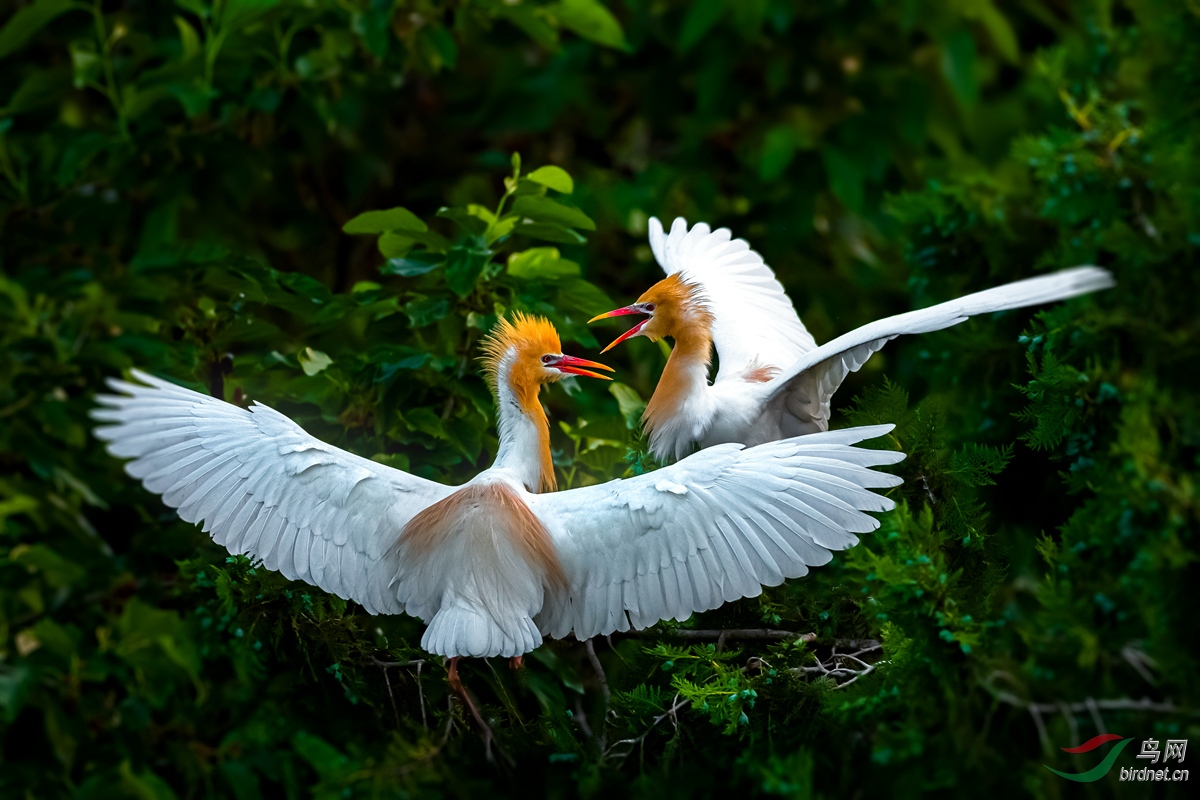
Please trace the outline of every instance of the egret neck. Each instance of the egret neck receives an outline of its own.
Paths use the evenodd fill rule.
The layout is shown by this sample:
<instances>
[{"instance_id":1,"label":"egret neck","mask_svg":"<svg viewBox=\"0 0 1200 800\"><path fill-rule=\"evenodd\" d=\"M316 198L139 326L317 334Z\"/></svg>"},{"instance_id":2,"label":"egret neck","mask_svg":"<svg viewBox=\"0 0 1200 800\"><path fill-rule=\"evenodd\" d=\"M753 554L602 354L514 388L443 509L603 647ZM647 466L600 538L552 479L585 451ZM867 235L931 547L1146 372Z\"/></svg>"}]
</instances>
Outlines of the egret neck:
<instances>
[{"instance_id":1,"label":"egret neck","mask_svg":"<svg viewBox=\"0 0 1200 800\"><path fill-rule=\"evenodd\" d=\"M497 399L499 448L493 468L508 470L531 492L556 490L556 480L551 455L548 419L539 399L540 383L525 378L517 362L517 349L511 346L498 361L495 382Z\"/></svg>"},{"instance_id":2,"label":"egret neck","mask_svg":"<svg viewBox=\"0 0 1200 800\"><path fill-rule=\"evenodd\" d=\"M683 303L682 312L670 321L672 325L662 334L673 339L673 347L659 382L645 409L643 420L655 449L659 449L657 442L678 438L674 429L688 427L693 441L707 428L712 416L708 394L710 388L708 379L712 354L711 315L698 299L690 296ZM676 458L684 457L685 453L676 453Z\"/></svg>"}]
</instances>

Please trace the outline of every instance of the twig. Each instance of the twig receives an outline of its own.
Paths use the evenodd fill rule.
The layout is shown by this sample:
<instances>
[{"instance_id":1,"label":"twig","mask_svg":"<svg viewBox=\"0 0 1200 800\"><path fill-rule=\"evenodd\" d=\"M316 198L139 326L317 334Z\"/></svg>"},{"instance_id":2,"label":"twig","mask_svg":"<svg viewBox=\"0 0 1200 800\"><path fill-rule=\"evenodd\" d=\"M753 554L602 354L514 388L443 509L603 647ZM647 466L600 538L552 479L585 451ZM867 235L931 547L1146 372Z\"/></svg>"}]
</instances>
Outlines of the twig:
<instances>
[{"instance_id":1,"label":"twig","mask_svg":"<svg viewBox=\"0 0 1200 800\"><path fill-rule=\"evenodd\" d=\"M610 649L624 664L628 665L628 663L616 648L613 643L612 639L612 635L611 633L605 636L606 641Z\"/></svg>"},{"instance_id":2,"label":"twig","mask_svg":"<svg viewBox=\"0 0 1200 800\"><path fill-rule=\"evenodd\" d=\"M1043 749L1047 752L1051 751L1049 740L1042 717L1043 714L1062 713L1071 729L1071 735L1077 741L1079 737L1077 715L1085 713L1090 715L1099 733L1107 733L1101 710L1175 714L1200 718L1200 710L1179 707L1169 702L1155 702L1146 697L1139 700L1128 698L1100 700L1089 697L1082 701L1073 703L1058 702L1054 703L1036 703L1025 700L1010 692L996 687L992 681L996 678L1006 678L1011 681L1013 677L1006 672L995 671L983 682L983 686L999 701L1028 711L1033 719Z\"/></svg>"},{"instance_id":3,"label":"twig","mask_svg":"<svg viewBox=\"0 0 1200 800\"><path fill-rule=\"evenodd\" d=\"M779 641L802 638L806 635L790 631L767 629L727 629L723 630L691 629L677 629L646 632L651 636L661 636L689 640L715 640L722 642L727 639L746 640L764 640Z\"/></svg>"},{"instance_id":4,"label":"twig","mask_svg":"<svg viewBox=\"0 0 1200 800\"><path fill-rule=\"evenodd\" d=\"M585 735L594 742L596 738L594 733L591 728L581 702L578 696L575 697L575 707L572 713L572 717L579 725ZM598 748L603 752L603 746Z\"/></svg>"},{"instance_id":5,"label":"twig","mask_svg":"<svg viewBox=\"0 0 1200 800\"><path fill-rule=\"evenodd\" d=\"M1106 727L1095 700L1089 696L1085 702L1091 715L1096 728L1101 735L1107 733Z\"/></svg>"},{"instance_id":6,"label":"twig","mask_svg":"<svg viewBox=\"0 0 1200 800\"><path fill-rule=\"evenodd\" d=\"M774 629L695 629L675 628L643 631L630 631L624 634L631 637L652 639L663 638L673 638L694 641L708 641L713 640L720 642L731 639L745 641L784 641L795 639L820 646L829 645L846 649L857 649L880 645L876 639L843 639L821 640L816 634Z\"/></svg>"},{"instance_id":7,"label":"twig","mask_svg":"<svg viewBox=\"0 0 1200 800\"><path fill-rule=\"evenodd\" d=\"M401 724L387 669L393 667L417 667L417 674L416 679L423 726L428 731L428 725L421 681L421 672L425 662L422 658L405 662L389 661L381 661L377 657L371 656L374 662L383 672L392 706L397 720L398 728Z\"/></svg>"},{"instance_id":8,"label":"twig","mask_svg":"<svg viewBox=\"0 0 1200 800\"><path fill-rule=\"evenodd\" d=\"M838 643L833 645L831 654L828 659L823 660L813 654L815 665L795 668L791 671L795 674L818 674L832 679L836 683L835 690L841 689L854 683L861 678L873 672L881 662L870 664L859 658L867 653L883 649L879 642L872 640L844 640L857 645L864 645L851 654L837 652Z\"/></svg>"},{"instance_id":9,"label":"twig","mask_svg":"<svg viewBox=\"0 0 1200 800\"><path fill-rule=\"evenodd\" d=\"M454 722L454 705L456 697L452 691L447 698L448 705L447 722L439 748L444 747L449 738L450 733Z\"/></svg>"},{"instance_id":10,"label":"twig","mask_svg":"<svg viewBox=\"0 0 1200 800\"><path fill-rule=\"evenodd\" d=\"M1034 720L1043 752L1047 753L1052 752L1047 733L1041 715L1040 710L1037 706L1031 705L1029 710Z\"/></svg>"},{"instance_id":11,"label":"twig","mask_svg":"<svg viewBox=\"0 0 1200 800\"><path fill-rule=\"evenodd\" d=\"M1175 714L1200 717L1200 710L1181 707L1169 702L1156 702L1146 698L1135 700L1131 698L1104 699L1100 700L1088 697L1081 701L1068 704L1060 702L1052 703L1035 703L1021 698L1012 693L995 686L993 682L996 678L1003 678L1016 683L1009 673L998 670L991 673L981 684L997 699L1018 708L1031 710L1040 713L1051 713L1066 710L1076 714L1089 713L1097 723L1097 727L1102 729L1103 722L1099 715L1100 710L1135 711Z\"/></svg>"},{"instance_id":12,"label":"twig","mask_svg":"<svg viewBox=\"0 0 1200 800\"><path fill-rule=\"evenodd\" d=\"M672 706L655 718L645 732L639 736L631 739L626 739L615 742L605 751L602 758L608 758L615 748L623 744L629 745L629 749L620 756L622 763L633 751L639 745L643 742L656 726L669 716L675 721L676 728L678 728L678 723L675 716L676 712L688 703L688 699L680 699L678 692L673 699Z\"/></svg>"},{"instance_id":13,"label":"twig","mask_svg":"<svg viewBox=\"0 0 1200 800\"><path fill-rule=\"evenodd\" d=\"M1121 649L1122 657L1137 671L1139 675L1151 685L1157 685L1158 681L1150 671L1150 668L1157 668L1157 662L1150 656L1142 651L1138 646L1141 642L1132 642Z\"/></svg>"},{"instance_id":14,"label":"twig","mask_svg":"<svg viewBox=\"0 0 1200 800\"><path fill-rule=\"evenodd\" d=\"M425 662L422 660L418 660L417 667L417 677L416 677L423 728L428 732L428 726L426 712L423 695L423 688L421 680L421 671Z\"/></svg>"},{"instance_id":15,"label":"twig","mask_svg":"<svg viewBox=\"0 0 1200 800\"><path fill-rule=\"evenodd\" d=\"M596 654L593 643L593 639L588 639L585 643L586 651L590 662L595 672L607 707L611 699L611 693L605 672Z\"/></svg>"},{"instance_id":16,"label":"twig","mask_svg":"<svg viewBox=\"0 0 1200 800\"><path fill-rule=\"evenodd\" d=\"M1066 721L1070 730L1071 742L1077 742L1081 741L1079 735L1079 727L1075 716L1064 703L1060 702L1055 705Z\"/></svg>"},{"instance_id":17,"label":"twig","mask_svg":"<svg viewBox=\"0 0 1200 800\"><path fill-rule=\"evenodd\" d=\"M1109 710L1117 710L1138 711L1173 714L1200 717L1200 710L1180 707L1168 702L1163 703L1151 701L1148 697L1138 700L1126 698L1107 700L1095 700L1090 698L1082 702L1078 702L1063 706L1055 704L1030 704L1029 708L1035 708L1043 712L1051 712L1065 708L1074 713L1082 713L1090 710L1089 702L1098 709Z\"/></svg>"},{"instance_id":18,"label":"twig","mask_svg":"<svg viewBox=\"0 0 1200 800\"><path fill-rule=\"evenodd\" d=\"M401 727L401 721L392 688L388 671L386 667L381 667L389 697L397 725L397 729Z\"/></svg>"}]
</instances>

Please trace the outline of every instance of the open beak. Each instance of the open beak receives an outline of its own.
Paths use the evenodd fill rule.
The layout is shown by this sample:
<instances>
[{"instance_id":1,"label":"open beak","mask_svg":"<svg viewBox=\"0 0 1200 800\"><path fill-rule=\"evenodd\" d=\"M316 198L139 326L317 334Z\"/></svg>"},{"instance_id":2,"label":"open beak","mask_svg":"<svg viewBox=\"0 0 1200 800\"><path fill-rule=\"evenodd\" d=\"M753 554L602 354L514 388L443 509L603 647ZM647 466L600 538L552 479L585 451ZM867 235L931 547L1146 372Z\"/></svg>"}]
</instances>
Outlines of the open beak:
<instances>
[{"instance_id":1,"label":"open beak","mask_svg":"<svg viewBox=\"0 0 1200 800\"><path fill-rule=\"evenodd\" d=\"M637 303L601 314L589 320L589 324L601 319L637 314L647 314ZM603 349L601 353L606 352L622 342L638 334L645 325L651 320L648 315L647 318L640 321L632 328L620 336Z\"/></svg>"},{"instance_id":2,"label":"open beak","mask_svg":"<svg viewBox=\"0 0 1200 800\"><path fill-rule=\"evenodd\" d=\"M615 371L610 367L600 363L566 355L563 355L552 365L561 372L569 374L578 375L608 380L613 380L609 377L583 368L587 367L611 372Z\"/></svg>"}]
</instances>

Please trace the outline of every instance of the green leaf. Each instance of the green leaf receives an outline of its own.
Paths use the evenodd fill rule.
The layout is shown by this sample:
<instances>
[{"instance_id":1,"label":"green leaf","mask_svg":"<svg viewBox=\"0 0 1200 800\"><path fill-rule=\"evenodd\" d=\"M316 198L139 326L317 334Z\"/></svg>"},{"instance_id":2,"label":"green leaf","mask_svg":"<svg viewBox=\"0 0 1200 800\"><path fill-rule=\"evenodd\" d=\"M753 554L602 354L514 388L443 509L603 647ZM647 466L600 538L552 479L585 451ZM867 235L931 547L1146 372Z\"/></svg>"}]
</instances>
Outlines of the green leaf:
<instances>
[{"instance_id":1,"label":"green leaf","mask_svg":"<svg viewBox=\"0 0 1200 800\"><path fill-rule=\"evenodd\" d=\"M294 736L292 742L296 752L309 763L323 780L336 784L344 783L356 764L335 747L318 736L302 731Z\"/></svg>"},{"instance_id":2,"label":"green leaf","mask_svg":"<svg viewBox=\"0 0 1200 800\"><path fill-rule=\"evenodd\" d=\"M557 289L554 300L555 309L564 315L573 315L585 320L614 306L614 302L603 290L591 283L580 278L570 278L556 282Z\"/></svg>"},{"instance_id":3,"label":"green leaf","mask_svg":"<svg viewBox=\"0 0 1200 800\"><path fill-rule=\"evenodd\" d=\"M37 686L38 674L25 663L18 663L10 667L6 664L0 664L0 709L4 711L3 718L9 723L15 721L19 712L28 702L33 691Z\"/></svg>"},{"instance_id":4,"label":"green leaf","mask_svg":"<svg viewBox=\"0 0 1200 800\"><path fill-rule=\"evenodd\" d=\"M458 49L455 41L449 30L439 25L433 25L426 29L428 37L438 54L442 65L449 69L454 69L457 64Z\"/></svg>"},{"instance_id":5,"label":"green leaf","mask_svg":"<svg viewBox=\"0 0 1200 800\"><path fill-rule=\"evenodd\" d=\"M175 24L179 32L182 46L183 56L185 60L190 59L201 53L203 49L198 35L196 31L189 22L180 16L176 15L174 19Z\"/></svg>"},{"instance_id":6,"label":"green leaf","mask_svg":"<svg viewBox=\"0 0 1200 800\"><path fill-rule=\"evenodd\" d=\"M391 209L365 212L353 218L343 226L343 232L350 234L380 234L391 231L401 231L424 232L428 230L427 225L413 213L402 207L396 207Z\"/></svg>"},{"instance_id":7,"label":"green leaf","mask_svg":"<svg viewBox=\"0 0 1200 800\"><path fill-rule=\"evenodd\" d=\"M416 276L428 273L439 267L445 262L445 258L440 254L418 253L402 258L390 258L380 269L381 274L408 277Z\"/></svg>"},{"instance_id":8,"label":"green leaf","mask_svg":"<svg viewBox=\"0 0 1200 800\"><path fill-rule=\"evenodd\" d=\"M577 263L561 258L558 248L543 247L530 249L509 255L506 271L512 276L526 279L547 278L554 279L558 278L579 277L581 270Z\"/></svg>"},{"instance_id":9,"label":"green leaf","mask_svg":"<svg viewBox=\"0 0 1200 800\"><path fill-rule=\"evenodd\" d=\"M722 17L725 11L725 0L695 0L690 5L684 21L677 46L680 52L686 52L702 39Z\"/></svg>"},{"instance_id":10,"label":"green leaf","mask_svg":"<svg viewBox=\"0 0 1200 800\"><path fill-rule=\"evenodd\" d=\"M496 241L510 234L519 220L519 216L511 215L506 216L488 225L483 235L486 242L490 245Z\"/></svg>"},{"instance_id":11,"label":"green leaf","mask_svg":"<svg viewBox=\"0 0 1200 800\"><path fill-rule=\"evenodd\" d=\"M220 7L220 23L222 28L228 32L245 26L276 6L280 5L283 0L226 0Z\"/></svg>"},{"instance_id":12,"label":"green leaf","mask_svg":"<svg viewBox=\"0 0 1200 800\"><path fill-rule=\"evenodd\" d=\"M524 223L517 225L514 229L514 233L538 239L566 244L583 244L587 241L583 236L570 229L559 225L538 223Z\"/></svg>"},{"instance_id":13,"label":"green leaf","mask_svg":"<svg viewBox=\"0 0 1200 800\"><path fill-rule=\"evenodd\" d=\"M630 430L637 430L640 425L641 418L646 406L646 402L640 396L635 389L625 384L613 381L609 386L609 391L617 401L620 412L625 422L626 428Z\"/></svg>"},{"instance_id":14,"label":"green leaf","mask_svg":"<svg viewBox=\"0 0 1200 800\"><path fill-rule=\"evenodd\" d=\"M478 278L492 253L491 249L460 245L448 249L446 257L446 282L448 287L460 297L464 297L471 293Z\"/></svg>"},{"instance_id":15,"label":"green leaf","mask_svg":"<svg viewBox=\"0 0 1200 800\"><path fill-rule=\"evenodd\" d=\"M404 311L408 315L411 326L415 328L424 327L445 317L449 311L449 300L443 296L436 298L423 298L411 301L404 306Z\"/></svg>"},{"instance_id":16,"label":"green leaf","mask_svg":"<svg viewBox=\"0 0 1200 800\"><path fill-rule=\"evenodd\" d=\"M394 3L371 2L363 12L354 15L351 27L359 34L367 48L375 57L382 60L386 57L393 37L391 31L390 22L394 9Z\"/></svg>"},{"instance_id":17,"label":"green leaf","mask_svg":"<svg viewBox=\"0 0 1200 800\"><path fill-rule=\"evenodd\" d=\"M102 59L90 41L74 41L69 46L75 88L80 89L85 88L100 75L103 65Z\"/></svg>"},{"instance_id":18,"label":"green leaf","mask_svg":"<svg viewBox=\"0 0 1200 800\"><path fill-rule=\"evenodd\" d=\"M53 549L42 543L31 545L18 545L11 550L5 560L21 565L31 572L40 573L52 587L69 586L80 580L87 573L84 569L61 555Z\"/></svg>"},{"instance_id":19,"label":"green leaf","mask_svg":"<svg viewBox=\"0 0 1200 800\"><path fill-rule=\"evenodd\" d=\"M441 207L437 213L438 217L452 220L457 225L464 231L472 236L482 236L487 229L489 223L470 213L467 209L456 207Z\"/></svg>"},{"instance_id":20,"label":"green leaf","mask_svg":"<svg viewBox=\"0 0 1200 800\"><path fill-rule=\"evenodd\" d=\"M73 0L35 0L32 3L17 11L0 30L0 58L4 58L22 47L43 27L74 6Z\"/></svg>"},{"instance_id":21,"label":"green leaf","mask_svg":"<svg viewBox=\"0 0 1200 800\"><path fill-rule=\"evenodd\" d=\"M797 139L796 134L792 126L787 124L780 124L770 128L764 138L759 167L760 177L765 181L773 180L781 176L794 158L797 150Z\"/></svg>"},{"instance_id":22,"label":"green leaf","mask_svg":"<svg viewBox=\"0 0 1200 800\"><path fill-rule=\"evenodd\" d=\"M316 375L331 365L333 361L330 357L323 352L314 349L310 347L307 347L297 355L304 374L311 377Z\"/></svg>"},{"instance_id":23,"label":"green leaf","mask_svg":"<svg viewBox=\"0 0 1200 800\"><path fill-rule=\"evenodd\" d=\"M71 73L64 69L51 69L49 70L34 70L28 73L18 88L14 91L7 104L0 108L0 116L16 115L59 103L72 87Z\"/></svg>"},{"instance_id":24,"label":"green leaf","mask_svg":"<svg viewBox=\"0 0 1200 800\"><path fill-rule=\"evenodd\" d=\"M1019 62L1020 56L1018 40L1007 18L999 11L991 0L979 0L965 9L974 12L973 16L978 19L986 28L996 50L1005 60L1015 64Z\"/></svg>"},{"instance_id":25,"label":"green leaf","mask_svg":"<svg viewBox=\"0 0 1200 800\"><path fill-rule=\"evenodd\" d=\"M205 0L174 0L175 4L179 7L191 12L202 19L208 19L211 13L211 8Z\"/></svg>"},{"instance_id":26,"label":"green leaf","mask_svg":"<svg viewBox=\"0 0 1200 800\"><path fill-rule=\"evenodd\" d=\"M572 691L582 695L584 691L583 683L577 671L571 663L560 657L551 647L543 645L530 652L529 657L545 666L558 678L561 685Z\"/></svg>"},{"instance_id":27,"label":"green leaf","mask_svg":"<svg viewBox=\"0 0 1200 800\"><path fill-rule=\"evenodd\" d=\"M220 94L214 89L206 89L201 81L197 79L184 82L176 82L169 84L165 87L168 94L178 100L189 118L194 118L208 112L210 105Z\"/></svg>"},{"instance_id":28,"label":"green leaf","mask_svg":"<svg viewBox=\"0 0 1200 800\"><path fill-rule=\"evenodd\" d=\"M975 77L976 49L974 38L970 30L965 28L959 28L947 35L942 43L941 54L941 70L955 98L963 107L973 107L979 99L979 88Z\"/></svg>"},{"instance_id":29,"label":"green leaf","mask_svg":"<svg viewBox=\"0 0 1200 800\"><path fill-rule=\"evenodd\" d=\"M863 207L863 189L864 177L856 161L831 145L824 145L821 150L822 159L828 175L831 191L844 203L848 210L859 213Z\"/></svg>"},{"instance_id":30,"label":"green leaf","mask_svg":"<svg viewBox=\"0 0 1200 800\"><path fill-rule=\"evenodd\" d=\"M527 35L535 41L550 50L557 50L559 45L559 39L557 31L542 17L534 7L526 4L511 5L507 3L502 3L497 7L496 12L501 17L506 19L519 28Z\"/></svg>"},{"instance_id":31,"label":"green leaf","mask_svg":"<svg viewBox=\"0 0 1200 800\"><path fill-rule=\"evenodd\" d=\"M442 236L434 231L430 230L425 232L409 231L400 232L390 231L382 234L377 243L377 250L386 258L396 258L405 256L417 244L423 245L432 253L442 253L448 248L449 242Z\"/></svg>"},{"instance_id":32,"label":"green leaf","mask_svg":"<svg viewBox=\"0 0 1200 800\"><path fill-rule=\"evenodd\" d=\"M621 49L627 48L621 25L611 13L597 0L563 0L558 4L546 7L559 21L562 26L589 40L605 46Z\"/></svg>"},{"instance_id":33,"label":"green leaf","mask_svg":"<svg viewBox=\"0 0 1200 800\"><path fill-rule=\"evenodd\" d=\"M0 525L2 525L7 517L18 514L22 514L37 510L41 505L35 498L25 495L18 495L0 501Z\"/></svg>"},{"instance_id":34,"label":"green leaf","mask_svg":"<svg viewBox=\"0 0 1200 800\"><path fill-rule=\"evenodd\" d=\"M538 168L524 177L563 194L572 194L574 187L573 179L567 171L557 166L549 165Z\"/></svg>"},{"instance_id":35,"label":"green leaf","mask_svg":"<svg viewBox=\"0 0 1200 800\"><path fill-rule=\"evenodd\" d=\"M529 196L517 197L513 207L513 213L539 223L547 223L588 230L595 230L595 224L593 220L577 208L567 206L547 197Z\"/></svg>"},{"instance_id":36,"label":"green leaf","mask_svg":"<svg viewBox=\"0 0 1200 800\"><path fill-rule=\"evenodd\" d=\"M379 382L386 382L392 379L396 373L402 370L416 370L425 365L430 360L430 354L422 352L414 352L414 354L395 361L380 363L380 373L374 381Z\"/></svg>"}]
</instances>

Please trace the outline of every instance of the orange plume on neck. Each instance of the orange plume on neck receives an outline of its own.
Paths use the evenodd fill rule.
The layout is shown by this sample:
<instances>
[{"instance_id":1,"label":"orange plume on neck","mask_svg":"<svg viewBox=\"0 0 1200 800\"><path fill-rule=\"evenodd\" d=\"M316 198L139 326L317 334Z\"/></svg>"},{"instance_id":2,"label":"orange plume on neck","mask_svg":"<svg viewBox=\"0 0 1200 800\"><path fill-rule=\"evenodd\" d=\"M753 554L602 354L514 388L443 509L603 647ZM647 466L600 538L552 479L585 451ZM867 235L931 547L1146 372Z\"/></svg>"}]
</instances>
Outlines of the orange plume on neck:
<instances>
[{"instance_id":1,"label":"orange plume on neck","mask_svg":"<svg viewBox=\"0 0 1200 800\"><path fill-rule=\"evenodd\" d=\"M506 388L513 394L522 413L533 422L538 434L540 458L540 491L554 491L557 485L551 455L548 419L538 397L542 384L552 379L540 365L541 355L561 353L561 342L553 325L546 318L515 312L510 320L502 317L481 344L485 375L495 397L499 399L499 382L504 379Z\"/></svg>"},{"instance_id":2,"label":"orange plume on neck","mask_svg":"<svg viewBox=\"0 0 1200 800\"><path fill-rule=\"evenodd\" d=\"M683 280L676 272L653 286L639 298L638 303L653 303L655 307L652 321L642 329L652 341L664 337L673 338L674 344L664 370L644 412L643 419L650 432L681 412L683 403L696 386L697 380L706 382L712 354L712 328L714 317L701 297L699 287Z\"/></svg>"}]
</instances>

